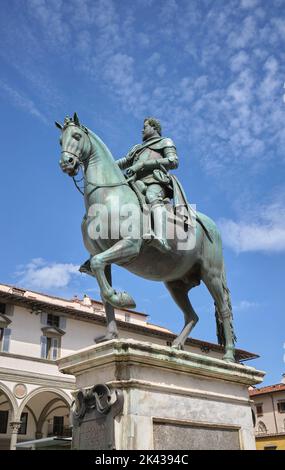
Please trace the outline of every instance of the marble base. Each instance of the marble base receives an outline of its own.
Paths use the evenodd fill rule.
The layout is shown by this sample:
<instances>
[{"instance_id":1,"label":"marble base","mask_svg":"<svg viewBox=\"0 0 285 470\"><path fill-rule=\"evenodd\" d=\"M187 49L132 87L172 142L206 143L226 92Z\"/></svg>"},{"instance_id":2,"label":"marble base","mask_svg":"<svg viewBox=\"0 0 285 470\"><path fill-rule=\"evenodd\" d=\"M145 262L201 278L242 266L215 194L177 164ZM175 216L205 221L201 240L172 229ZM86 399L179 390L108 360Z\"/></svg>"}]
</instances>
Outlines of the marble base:
<instances>
[{"instance_id":1,"label":"marble base","mask_svg":"<svg viewBox=\"0 0 285 470\"><path fill-rule=\"evenodd\" d=\"M77 389L85 390L84 395L90 406L96 402L98 409L94 416L94 406L82 414L79 422L75 420L73 444L74 448L84 449L113 448L120 450L145 449L149 450L240 449L255 449L255 444L251 405L247 388L262 381L264 373L253 368L239 364L227 363L220 359L184 351L178 351L170 347L150 343L124 339L105 342L77 352L58 361L59 370L63 373L75 375ZM104 428L98 417L104 418L99 401L98 384L104 384L111 391L105 414ZM110 421L111 402L115 403L119 396L121 400L121 405ZM106 436L113 436L113 442L109 437L105 439L92 438L92 431L95 436L98 429L106 430ZM92 420L94 425L90 427Z\"/></svg>"}]
</instances>

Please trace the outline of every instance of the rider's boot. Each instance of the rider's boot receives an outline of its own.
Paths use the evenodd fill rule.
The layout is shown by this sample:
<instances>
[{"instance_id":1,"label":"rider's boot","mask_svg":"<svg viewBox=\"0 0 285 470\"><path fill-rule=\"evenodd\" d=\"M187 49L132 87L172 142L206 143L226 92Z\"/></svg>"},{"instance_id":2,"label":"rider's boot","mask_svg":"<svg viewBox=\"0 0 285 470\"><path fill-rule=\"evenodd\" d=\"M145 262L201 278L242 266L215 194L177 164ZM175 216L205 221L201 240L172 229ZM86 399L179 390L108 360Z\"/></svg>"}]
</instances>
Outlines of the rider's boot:
<instances>
[{"instance_id":1,"label":"rider's boot","mask_svg":"<svg viewBox=\"0 0 285 470\"><path fill-rule=\"evenodd\" d=\"M164 202L156 202L151 208L153 220L153 231L151 239L150 245L154 246L162 252L167 252L171 251L171 247L168 243L167 238L167 211Z\"/></svg>"}]
</instances>

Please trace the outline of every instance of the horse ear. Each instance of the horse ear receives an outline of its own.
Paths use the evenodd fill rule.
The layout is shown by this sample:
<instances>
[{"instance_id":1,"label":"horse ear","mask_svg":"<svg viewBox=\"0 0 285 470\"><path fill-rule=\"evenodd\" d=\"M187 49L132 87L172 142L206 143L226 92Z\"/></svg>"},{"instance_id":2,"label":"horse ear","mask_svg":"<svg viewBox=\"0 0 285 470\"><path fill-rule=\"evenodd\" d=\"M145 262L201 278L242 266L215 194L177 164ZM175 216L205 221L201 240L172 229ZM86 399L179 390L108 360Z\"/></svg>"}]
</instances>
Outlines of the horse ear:
<instances>
[{"instance_id":1,"label":"horse ear","mask_svg":"<svg viewBox=\"0 0 285 470\"><path fill-rule=\"evenodd\" d=\"M61 131L63 128L63 126L59 123L56 121L55 122L56 127L58 127Z\"/></svg>"},{"instance_id":2,"label":"horse ear","mask_svg":"<svg viewBox=\"0 0 285 470\"><path fill-rule=\"evenodd\" d=\"M80 126L80 124L78 116L76 112L75 111L73 119L75 124L78 126Z\"/></svg>"}]
</instances>

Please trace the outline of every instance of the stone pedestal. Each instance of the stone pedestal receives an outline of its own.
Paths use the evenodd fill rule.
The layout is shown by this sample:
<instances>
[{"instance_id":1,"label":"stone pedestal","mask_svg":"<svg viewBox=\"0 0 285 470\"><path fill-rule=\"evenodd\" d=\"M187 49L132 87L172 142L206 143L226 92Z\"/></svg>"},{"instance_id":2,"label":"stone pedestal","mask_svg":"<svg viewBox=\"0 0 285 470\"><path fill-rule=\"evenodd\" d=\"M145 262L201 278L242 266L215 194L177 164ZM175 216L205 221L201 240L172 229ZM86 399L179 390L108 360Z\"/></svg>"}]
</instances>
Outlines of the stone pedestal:
<instances>
[{"instance_id":1,"label":"stone pedestal","mask_svg":"<svg viewBox=\"0 0 285 470\"><path fill-rule=\"evenodd\" d=\"M151 343L132 340L112 340L77 352L58 361L60 372L74 375L79 392L75 413L73 447L81 449L107 449L114 448L118 450L146 449L150 450L239 449L255 449L251 404L248 393L248 386L262 382L264 373L253 368L238 364L227 363L220 359L184 351L178 351L172 348Z\"/></svg>"}]
</instances>

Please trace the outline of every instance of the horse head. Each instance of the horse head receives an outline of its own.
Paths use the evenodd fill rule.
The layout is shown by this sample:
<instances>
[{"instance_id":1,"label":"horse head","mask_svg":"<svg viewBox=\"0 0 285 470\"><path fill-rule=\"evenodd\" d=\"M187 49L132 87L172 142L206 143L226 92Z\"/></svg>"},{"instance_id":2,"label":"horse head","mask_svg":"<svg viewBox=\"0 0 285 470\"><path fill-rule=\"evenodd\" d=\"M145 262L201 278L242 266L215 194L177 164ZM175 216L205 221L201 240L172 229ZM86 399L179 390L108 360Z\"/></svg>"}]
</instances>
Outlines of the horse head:
<instances>
[{"instance_id":1,"label":"horse head","mask_svg":"<svg viewBox=\"0 0 285 470\"><path fill-rule=\"evenodd\" d=\"M59 162L62 171L73 177L77 175L81 164L87 162L91 152L91 143L87 128L86 128L80 124L77 114L75 112L73 118L67 117L65 118L63 126L57 122L55 124L62 132L60 143L62 149L61 154L61 158Z\"/></svg>"}]
</instances>

